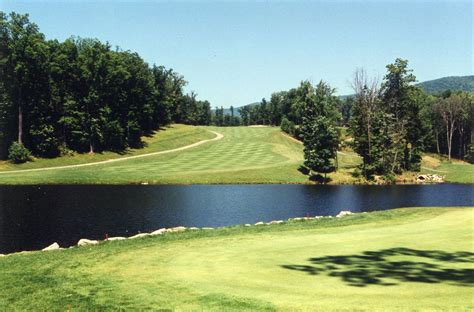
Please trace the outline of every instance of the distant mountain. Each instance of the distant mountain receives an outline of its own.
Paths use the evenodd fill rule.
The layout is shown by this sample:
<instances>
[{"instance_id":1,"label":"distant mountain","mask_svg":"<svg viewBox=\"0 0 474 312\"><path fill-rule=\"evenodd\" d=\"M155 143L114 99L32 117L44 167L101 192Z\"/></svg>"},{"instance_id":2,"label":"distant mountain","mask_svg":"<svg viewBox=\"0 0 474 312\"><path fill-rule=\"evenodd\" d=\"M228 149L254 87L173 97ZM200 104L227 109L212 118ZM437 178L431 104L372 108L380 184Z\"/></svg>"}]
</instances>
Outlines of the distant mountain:
<instances>
[{"instance_id":1,"label":"distant mountain","mask_svg":"<svg viewBox=\"0 0 474 312\"><path fill-rule=\"evenodd\" d=\"M431 94L435 94L443 92L447 90L457 91L474 92L474 75L472 76L451 76L423 82L416 84L426 92ZM349 95L345 95L337 96L342 100L355 94L351 94Z\"/></svg>"},{"instance_id":2,"label":"distant mountain","mask_svg":"<svg viewBox=\"0 0 474 312\"><path fill-rule=\"evenodd\" d=\"M238 107L234 107L234 116L240 117L239 109L246 106L253 106L258 105L261 103L259 102L254 102L252 103ZM231 115L231 112L230 108L225 108L224 111L224 115Z\"/></svg>"},{"instance_id":3,"label":"distant mountain","mask_svg":"<svg viewBox=\"0 0 474 312\"><path fill-rule=\"evenodd\" d=\"M447 90L457 91L474 92L474 75L470 76L455 76L445 77L433 80L427 81L417 84L420 87L425 90L425 92L433 94L436 93L440 93Z\"/></svg>"}]
</instances>

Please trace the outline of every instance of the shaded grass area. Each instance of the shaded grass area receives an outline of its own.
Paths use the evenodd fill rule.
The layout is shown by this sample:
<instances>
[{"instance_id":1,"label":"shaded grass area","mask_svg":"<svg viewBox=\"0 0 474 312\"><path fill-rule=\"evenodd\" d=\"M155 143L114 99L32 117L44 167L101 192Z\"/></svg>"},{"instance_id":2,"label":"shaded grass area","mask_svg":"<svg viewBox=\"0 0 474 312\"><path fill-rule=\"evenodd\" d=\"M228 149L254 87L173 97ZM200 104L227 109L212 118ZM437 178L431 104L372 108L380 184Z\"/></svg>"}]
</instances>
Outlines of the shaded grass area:
<instances>
[{"instance_id":1,"label":"shaded grass area","mask_svg":"<svg viewBox=\"0 0 474 312\"><path fill-rule=\"evenodd\" d=\"M472 225L474 221L474 210L470 208L410 208L308 221L293 221L280 225L247 227L237 226L212 230L189 231L139 239L104 243L97 246L68 249L60 251L17 254L0 258L0 310L20 309L75 310L158 309L173 310L322 310L326 311L347 309L380 310L468 310L474 308L472 296L474 256Z\"/></svg>"}]
</instances>

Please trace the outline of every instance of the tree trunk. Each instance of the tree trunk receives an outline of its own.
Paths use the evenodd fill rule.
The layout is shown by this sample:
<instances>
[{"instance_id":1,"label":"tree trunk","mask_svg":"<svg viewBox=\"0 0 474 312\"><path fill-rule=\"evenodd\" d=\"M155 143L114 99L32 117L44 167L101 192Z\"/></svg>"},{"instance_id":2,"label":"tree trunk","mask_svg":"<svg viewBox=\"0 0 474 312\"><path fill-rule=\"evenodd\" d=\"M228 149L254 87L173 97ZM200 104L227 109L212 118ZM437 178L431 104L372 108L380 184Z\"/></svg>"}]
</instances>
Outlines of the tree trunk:
<instances>
[{"instance_id":1,"label":"tree trunk","mask_svg":"<svg viewBox=\"0 0 474 312\"><path fill-rule=\"evenodd\" d=\"M91 139L90 141L89 148L90 146L89 154L93 154L94 152L92 141Z\"/></svg>"},{"instance_id":2,"label":"tree trunk","mask_svg":"<svg viewBox=\"0 0 474 312\"><path fill-rule=\"evenodd\" d=\"M436 142L436 146L438 155L440 155L440 151L439 138L439 134L438 130L435 130Z\"/></svg>"},{"instance_id":3,"label":"tree trunk","mask_svg":"<svg viewBox=\"0 0 474 312\"><path fill-rule=\"evenodd\" d=\"M22 142L23 136L23 114L22 110L21 105L19 105L18 110L18 143L23 144L23 140Z\"/></svg>"},{"instance_id":4,"label":"tree trunk","mask_svg":"<svg viewBox=\"0 0 474 312\"><path fill-rule=\"evenodd\" d=\"M448 159L450 162L451 158L452 146L452 141L453 133L455 128L454 127L455 123L454 120L451 124L450 128L449 125L449 123L447 123L447 134L448 152Z\"/></svg>"},{"instance_id":5,"label":"tree trunk","mask_svg":"<svg viewBox=\"0 0 474 312\"><path fill-rule=\"evenodd\" d=\"M460 159L464 159L464 145L463 134L464 130L462 126L460 127L459 128L459 157Z\"/></svg>"}]
</instances>

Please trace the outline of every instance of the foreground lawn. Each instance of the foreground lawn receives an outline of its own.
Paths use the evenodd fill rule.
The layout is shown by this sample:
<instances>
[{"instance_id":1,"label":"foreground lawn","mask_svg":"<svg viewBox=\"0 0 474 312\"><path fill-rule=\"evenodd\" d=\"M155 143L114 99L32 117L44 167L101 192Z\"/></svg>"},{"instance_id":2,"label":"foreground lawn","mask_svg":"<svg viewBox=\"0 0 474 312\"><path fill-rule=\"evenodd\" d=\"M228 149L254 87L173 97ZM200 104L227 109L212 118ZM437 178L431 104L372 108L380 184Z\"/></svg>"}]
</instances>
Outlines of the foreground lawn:
<instances>
[{"instance_id":1,"label":"foreground lawn","mask_svg":"<svg viewBox=\"0 0 474 312\"><path fill-rule=\"evenodd\" d=\"M139 239L102 243L97 246L76 248L57 251L16 254L0 258L0 310L29 310L101 310L131 309L210 310L309 310L313 311L354 310L436 310L465 311L473 309L474 256L473 235L474 210L470 208L413 208L307 221L294 221L280 225L224 228L213 230L189 231Z\"/></svg>"}]
</instances>

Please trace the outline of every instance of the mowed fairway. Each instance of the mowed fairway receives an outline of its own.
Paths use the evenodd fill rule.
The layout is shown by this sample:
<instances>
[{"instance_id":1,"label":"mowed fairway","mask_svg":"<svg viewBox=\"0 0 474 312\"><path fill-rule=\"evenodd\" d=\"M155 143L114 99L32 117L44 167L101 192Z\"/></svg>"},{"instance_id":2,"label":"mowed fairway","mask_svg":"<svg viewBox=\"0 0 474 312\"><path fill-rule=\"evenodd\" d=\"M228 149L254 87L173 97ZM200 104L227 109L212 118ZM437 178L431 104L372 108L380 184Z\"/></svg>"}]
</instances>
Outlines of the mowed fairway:
<instances>
[{"instance_id":1,"label":"mowed fairway","mask_svg":"<svg viewBox=\"0 0 474 312\"><path fill-rule=\"evenodd\" d=\"M405 311L471 311L474 307L474 255L473 238L474 208L411 208L309 221L292 221L285 224L189 231L122 241L101 243L97 246L76 248L57 251L16 254L0 258L0 310L113 310L220 310L338 311L344 310Z\"/></svg>"},{"instance_id":2,"label":"mowed fairway","mask_svg":"<svg viewBox=\"0 0 474 312\"><path fill-rule=\"evenodd\" d=\"M177 135L174 148L216 136L210 131L214 131L224 135L222 139L205 143L196 147L161 155L157 155L83 167L57 169L45 171L15 172L9 173L0 171L0 183L19 183L24 184L47 183L200 183L224 183L228 182L239 183L260 183L307 182L307 178L297 170L302 161L302 145L282 134L278 127L238 127L226 128L179 126L177 130L173 128L166 130L168 137L172 137L173 131L178 134L185 129L190 132L187 137L191 137L192 131L196 131L196 140L189 139L181 144ZM27 165L6 167L7 170L30 169L37 167L33 163ZM153 149L148 148L149 152L167 149L159 147L160 140L158 138ZM68 165L75 165L73 156L73 160L66 158ZM65 165L57 160L55 165ZM146 152L142 150L141 154Z\"/></svg>"}]
</instances>

